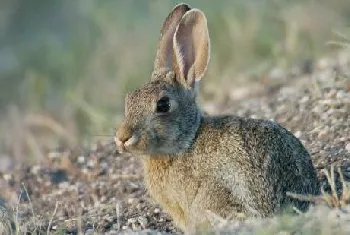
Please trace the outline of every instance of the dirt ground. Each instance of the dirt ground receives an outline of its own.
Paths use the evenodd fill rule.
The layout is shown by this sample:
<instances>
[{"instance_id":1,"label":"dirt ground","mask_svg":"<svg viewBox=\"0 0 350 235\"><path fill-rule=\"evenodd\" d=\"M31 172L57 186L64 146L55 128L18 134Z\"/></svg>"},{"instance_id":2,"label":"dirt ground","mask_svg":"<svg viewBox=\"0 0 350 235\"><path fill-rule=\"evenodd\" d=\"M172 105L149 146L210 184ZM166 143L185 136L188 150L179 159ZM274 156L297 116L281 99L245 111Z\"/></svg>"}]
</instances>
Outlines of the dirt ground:
<instances>
[{"instance_id":1,"label":"dirt ground","mask_svg":"<svg viewBox=\"0 0 350 235\"><path fill-rule=\"evenodd\" d=\"M61 149L48 153L46 160L39 164L0 174L0 203L3 208L3 231L10 234L10 227L22 233L45 233L49 231L54 234L76 234L80 231L90 234L97 233L115 234L123 232L141 231L145 232L180 233L173 225L170 219L155 202L150 199L143 183L143 170L137 157L117 153L111 136L110 140L74 149ZM350 181L350 53L346 51L330 57L321 59L307 66L299 66L286 71L276 69L257 81L248 82L243 86L233 88L223 95L223 101L215 104L207 103L202 106L210 114L230 113L235 115L274 120L291 130L304 144L310 153L326 190L330 189L321 170L335 164L341 167L345 180Z\"/></svg>"}]
</instances>

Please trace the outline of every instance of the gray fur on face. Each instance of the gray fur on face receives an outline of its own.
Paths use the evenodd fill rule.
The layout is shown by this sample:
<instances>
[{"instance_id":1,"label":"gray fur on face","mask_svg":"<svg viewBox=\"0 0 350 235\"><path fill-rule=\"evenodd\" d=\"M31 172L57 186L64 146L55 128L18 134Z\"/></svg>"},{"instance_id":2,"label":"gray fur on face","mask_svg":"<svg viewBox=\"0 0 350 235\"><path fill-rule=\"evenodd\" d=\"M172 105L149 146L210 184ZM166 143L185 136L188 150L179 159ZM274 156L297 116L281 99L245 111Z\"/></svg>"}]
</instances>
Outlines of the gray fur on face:
<instances>
[{"instance_id":1,"label":"gray fur on face","mask_svg":"<svg viewBox=\"0 0 350 235\"><path fill-rule=\"evenodd\" d=\"M190 147L194 140L196 132L199 126L200 118L200 112L196 103L194 91L188 89L180 85L173 76L167 80L161 79L156 79L146 84L142 87L129 94L126 99L125 119L124 124L135 130L135 134L138 135L139 141L130 151L144 154L159 155L163 154L174 155L179 154L185 151ZM164 96L169 97L171 105L169 113L156 113L156 105L157 101ZM157 75L164 78L170 75L164 74Z\"/></svg>"}]
</instances>

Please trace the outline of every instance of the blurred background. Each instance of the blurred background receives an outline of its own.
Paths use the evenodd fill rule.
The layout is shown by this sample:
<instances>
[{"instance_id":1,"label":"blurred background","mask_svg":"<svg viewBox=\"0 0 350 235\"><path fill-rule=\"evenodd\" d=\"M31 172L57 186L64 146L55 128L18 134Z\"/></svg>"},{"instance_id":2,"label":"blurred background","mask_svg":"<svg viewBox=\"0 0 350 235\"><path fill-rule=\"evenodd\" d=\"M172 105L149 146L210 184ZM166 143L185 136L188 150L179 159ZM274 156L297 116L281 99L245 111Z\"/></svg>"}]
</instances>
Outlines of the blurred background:
<instances>
[{"instance_id":1,"label":"blurred background","mask_svg":"<svg viewBox=\"0 0 350 235\"><path fill-rule=\"evenodd\" d=\"M42 159L49 150L61 146L75 146L82 142L89 143L98 138L112 139L116 125L122 119L124 97L126 92L139 86L150 79L161 24L169 12L178 1L168 0L74 0L0 0L0 159L10 159L30 163ZM350 0L219 0L192 0L187 2L193 7L200 8L207 15L212 46L211 62L202 87L201 102L220 100L227 89L234 86L262 78L274 68L285 69L296 64L305 63L321 55L331 53L336 49L326 44L342 35L338 32L345 32L350 21Z\"/></svg>"}]
</instances>

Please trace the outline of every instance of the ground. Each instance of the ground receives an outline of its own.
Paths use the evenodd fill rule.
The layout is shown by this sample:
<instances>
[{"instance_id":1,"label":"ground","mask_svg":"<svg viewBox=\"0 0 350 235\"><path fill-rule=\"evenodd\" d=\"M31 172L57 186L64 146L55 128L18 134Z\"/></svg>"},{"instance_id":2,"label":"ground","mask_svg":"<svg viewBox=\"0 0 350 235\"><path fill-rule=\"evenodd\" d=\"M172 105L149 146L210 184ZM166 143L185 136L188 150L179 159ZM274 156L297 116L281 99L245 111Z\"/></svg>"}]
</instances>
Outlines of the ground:
<instances>
[{"instance_id":1,"label":"ground","mask_svg":"<svg viewBox=\"0 0 350 235\"><path fill-rule=\"evenodd\" d=\"M47 154L47 158L43 162L27 167L23 167L12 172L0 173L0 203L3 208L3 221L2 225L3 233L10 233L10 227L14 234L31 233L76 234L80 231L90 234L97 233L115 234L121 232L130 233L139 231L146 233L160 232L165 233L182 233L175 228L170 219L155 202L150 199L143 183L143 170L136 156L119 154L116 150L111 136L108 140L74 149L58 149ZM203 107L208 114L229 113L240 116L270 119L278 122L293 132L304 144L310 153L326 191L331 190L323 169L329 169L331 165L339 166L346 182L350 180L350 51L343 51L336 54L305 65L294 67L287 71L275 69L261 79L248 81L244 84L225 91L221 100L214 103L204 102ZM293 217L287 215L266 220L249 220L245 222L224 221L218 217L217 229L236 234L252 233L267 234L350 234L350 207L345 205L340 208L331 209L323 205L317 205L304 215ZM339 178L336 173L338 194L343 194ZM350 193L348 199L343 198L344 205L350 198Z\"/></svg>"}]
</instances>

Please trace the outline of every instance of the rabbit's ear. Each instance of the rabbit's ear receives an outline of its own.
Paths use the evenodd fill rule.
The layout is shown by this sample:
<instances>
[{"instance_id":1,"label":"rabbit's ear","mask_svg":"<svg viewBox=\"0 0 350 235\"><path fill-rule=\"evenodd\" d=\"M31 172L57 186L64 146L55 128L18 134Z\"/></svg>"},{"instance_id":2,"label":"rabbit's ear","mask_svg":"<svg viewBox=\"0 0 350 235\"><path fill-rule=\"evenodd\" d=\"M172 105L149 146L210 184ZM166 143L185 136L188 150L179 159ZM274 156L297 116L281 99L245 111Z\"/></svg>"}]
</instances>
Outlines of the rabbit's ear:
<instances>
[{"instance_id":1,"label":"rabbit's ear","mask_svg":"<svg viewBox=\"0 0 350 235\"><path fill-rule=\"evenodd\" d=\"M201 79L206 71L210 55L210 42L206 18L203 12L197 9L193 9L185 13L176 29L173 40L173 44L176 60L175 71L182 81L186 82L186 85L192 88L196 85L194 84Z\"/></svg>"},{"instance_id":2,"label":"rabbit's ear","mask_svg":"<svg viewBox=\"0 0 350 235\"><path fill-rule=\"evenodd\" d=\"M161 32L158 48L154 64L154 71L167 70L172 70L173 64L174 55L173 46L173 37L177 26L185 13L191 9L187 4L182 3L175 6L173 10L169 14L164 22L162 27Z\"/></svg>"}]
</instances>

